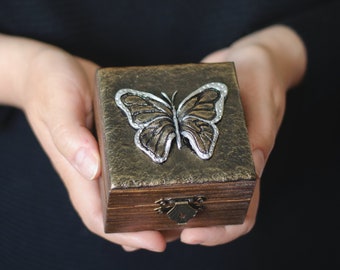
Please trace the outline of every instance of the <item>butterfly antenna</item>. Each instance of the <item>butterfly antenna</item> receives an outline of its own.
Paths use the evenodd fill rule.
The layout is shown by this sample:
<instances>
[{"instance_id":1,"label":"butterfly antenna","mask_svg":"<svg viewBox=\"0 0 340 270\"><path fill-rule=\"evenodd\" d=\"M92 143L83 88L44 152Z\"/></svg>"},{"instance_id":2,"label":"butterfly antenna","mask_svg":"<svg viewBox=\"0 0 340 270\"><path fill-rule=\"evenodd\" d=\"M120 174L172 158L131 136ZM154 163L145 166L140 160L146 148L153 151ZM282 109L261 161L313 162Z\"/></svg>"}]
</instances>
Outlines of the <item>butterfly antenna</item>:
<instances>
[{"instance_id":1,"label":"butterfly antenna","mask_svg":"<svg viewBox=\"0 0 340 270\"><path fill-rule=\"evenodd\" d=\"M177 92L176 90L173 94L171 99L172 103L173 105L174 103L175 97L177 93Z\"/></svg>"},{"instance_id":2,"label":"butterfly antenna","mask_svg":"<svg viewBox=\"0 0 340 270\"><path fill-rule=\"evenodd\" d=\"M172 105L173 104L171 100L167 94L163 92L160 93L163 95L163 96L169 103L170 104Z\"/></svg>"}]
</instances>

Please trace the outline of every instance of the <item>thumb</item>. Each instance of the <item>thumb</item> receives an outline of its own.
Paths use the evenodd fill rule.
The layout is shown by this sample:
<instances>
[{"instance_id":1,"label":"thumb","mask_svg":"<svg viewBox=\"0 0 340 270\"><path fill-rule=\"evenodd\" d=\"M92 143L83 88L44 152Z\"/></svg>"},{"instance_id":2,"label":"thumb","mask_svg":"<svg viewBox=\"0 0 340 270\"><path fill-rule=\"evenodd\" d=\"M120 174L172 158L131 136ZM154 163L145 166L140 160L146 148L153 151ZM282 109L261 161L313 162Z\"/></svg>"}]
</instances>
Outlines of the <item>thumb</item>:
<instances>
[{"instance_id":1,"label":"thumb","mask_svg":"<svg viewBox=\"0 0 340 270\"><path fill-rule=\"evenodd\" d=\"M49 106L49 115L45 117L45 123L48 129L53 143L57 149L68 162L85 178L91 180L97 178L100 172L100 159L97 142L90 130L93 124L93 120L92 99L89 91L90 86L84 79L82 84L69 83L61 86L59 83L57 94L53 96L53 106Z\"/></svg>"},{"instance_id":2,"label":"thumb","mask_svg":"<svg viewBox=\"0 0 340 270\"><path fill-rule=\"evenodd\" d=\"M100 170L100 160L96 140L88 129L80 123L75 124L77 119L69 118L67 122L65 122L61 125L57 126L51 133L53 142L58 150L83 177L89 180L92 180L98 177Z\"/></svg>"}]
</instances>

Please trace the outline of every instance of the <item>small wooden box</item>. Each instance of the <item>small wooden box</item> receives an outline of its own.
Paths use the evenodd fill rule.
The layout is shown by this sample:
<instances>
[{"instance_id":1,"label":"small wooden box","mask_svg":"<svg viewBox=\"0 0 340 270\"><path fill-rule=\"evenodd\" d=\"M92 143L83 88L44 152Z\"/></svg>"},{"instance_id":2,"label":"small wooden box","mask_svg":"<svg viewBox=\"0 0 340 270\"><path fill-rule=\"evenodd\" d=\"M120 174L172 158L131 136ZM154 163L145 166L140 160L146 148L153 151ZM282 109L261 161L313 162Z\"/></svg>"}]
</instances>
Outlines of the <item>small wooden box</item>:
<instances>
[{"instance_id":1,"label":"small wooden box","mask_svg":"<svg viewBox=\"0 0 340 270\"><path fill-rule=\"evenodd\" d=\"M165 230L204 226L235 224L243 223L255 185L256 175L249 144L243 109L241 104L235 68L232 62L211 64L206 63L131 67L114 67L102 68L97 71L97 90L95 100L95 116L96 128L102 159L102 175L100 181L104 215L105 233L150 230Z\"/></svg>"}]
</instances>

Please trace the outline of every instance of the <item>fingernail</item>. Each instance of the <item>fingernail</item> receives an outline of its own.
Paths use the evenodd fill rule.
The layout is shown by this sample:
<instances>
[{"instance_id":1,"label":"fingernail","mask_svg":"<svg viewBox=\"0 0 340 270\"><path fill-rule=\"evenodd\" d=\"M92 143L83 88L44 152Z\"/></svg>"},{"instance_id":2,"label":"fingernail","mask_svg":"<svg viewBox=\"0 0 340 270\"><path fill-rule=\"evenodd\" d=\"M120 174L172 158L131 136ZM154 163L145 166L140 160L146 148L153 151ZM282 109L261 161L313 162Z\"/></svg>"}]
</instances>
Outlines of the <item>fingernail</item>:
<instances>
[{"instance_id":1,"label":"fingernail","mask_svg":"<svg viewBox=\"0 0 340 270\"><path fill-rule=\"evenodd\" d=\"M207 240L205 235L203 234L199 234L195 233L195 229L188 229L185 231L183 231L180 238L182 243L193 245L197 245L201 244ZM194 234L193 232L194 230Z\"/></svg>"},{"instance_id":2,"label":"fingernail","mask_svg":"<svg viewBox=\"0 0 340 270\"><path fill-rule=\"evenodd\" d=\"M265 160L264 155L262 151L258 149L255 149L253 152L253 156L254 160L256 173L259 178L261 178L265 165Z\"/></svg>"},{"instance_id":3,"label":"fingernail","mask_svg":"<svg viewBox=\"0 0 340 270\"><path fill-rule=\"evenodd\" d=\"M127 246L122 246L123 249L128 252L132 252L140 249L138 248Z\"/></svg>"},{"instance_id":4,"label":"fingernail","mask_svg":"<svg viewBox=\"0 0 340 270\"><path fill-rule=\"evenodd\" d=\"M99 162L97 158L86 148L80 148L76 154L75 157L74 162L74 166L86 179L93 180L97 173L99 165Z\"/></svg>"}]
</instances>

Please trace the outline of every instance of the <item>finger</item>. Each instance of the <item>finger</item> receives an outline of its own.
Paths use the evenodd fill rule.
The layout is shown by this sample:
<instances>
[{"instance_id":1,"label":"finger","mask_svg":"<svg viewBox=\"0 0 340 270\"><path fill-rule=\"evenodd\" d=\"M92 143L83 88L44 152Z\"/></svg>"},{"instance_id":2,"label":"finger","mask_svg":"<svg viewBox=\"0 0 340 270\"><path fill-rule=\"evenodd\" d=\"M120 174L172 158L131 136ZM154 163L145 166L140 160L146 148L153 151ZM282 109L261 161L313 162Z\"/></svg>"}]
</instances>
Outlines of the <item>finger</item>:
<instances>
[{"instance_id":1,"label":"finger","mask_svg":"<svg viewBox=\"0 0 340 270\"><path fill-rule=\"evenodd\" d=\"M58 150L85 179L92 180L97 178L100 172L100 160L98 148L97 143L95 139L89 130L81 124L76 124L72 123L72 116L68 121L58 124L57 122L55 128L51 129L51 133L52 139Z\"/></svg>"},{"instance_id":2,"label":"finger","mask_svg":"<svg viewBox=\"0 0 340 270\"><path fill-rule=\"evenodd\" d=\"M148 231L125 233L104 233L104 222L99 185L99 181L86 181L71 167L66 159L61 155L58 152L55 148L54 152L58 155L52 155L55 166L66 186L72 203L75 209L88 229L97 235L111 242L124 246L136 249L145 249L156 252L161 252L165 250L166 244L164 237L158 231ZM52 139L49 147L53 147Z\"/></svg>"},{"instance_id":3,"label":"finger","mask_svg":"<svg viewBox=\"0 0 340 270\"><path fill-rule=\"evenodd\" d=\"M128 246L122 246L123 249L128 252L132 252L140 249Z\"/></svg>"},{"instance_id":4,"label":"finger","mask_svg":"<svg viewBox=\"0 0 340 270\"><path fill-rule=\"evenodd\" d=\"M262 151L256 149L253 153L253 158L257 174L256 186L252 197L249 206L245 220L243 224L237 225L218 226L212 227L195 228L187 229L183 230L181 237L181 242L188 244L198 244L207 246L211 246L223 244L228 243L245 234L249 232L253 227L255 223L258 206L260 190L260 179L265 163L264 155Z\"/></svg>"},{"instance_id":5,"label":"finger","mask_svg":"<svg viewBox=\"0 0 340 270\"><path fill-rule=\"evenodd\" d=\"M216 63L226 61L226 58L227 60L229 50L226 48L224 48L213 52L202 59L201 62L206 63Z\"/></svg>"},{"instance_id":6,"label":"finger","mask_svg":"<svg viewBox=\"0 0 340 270\"><path fill-rule=\"evenodd\" d=\"M144 249L156 252L161 252L165 250L166 246L166 242L163 236L158 231L146 231L126 233L104 233L104 222L101 197L98 181L83 181L77 172L70 167L65 159L62 159L56 162L57 166L62 166L59 169L62 178L66 179L65 184L70 195L71 200L80 217L81 217L84 224L95 234L111 242L124 246L130 247L130 249Z\"/></svg>"},{"instance_id":7,"label":"finger","mask_svg":"<svg viewBox=\"0 0 340 270\"><path fill-rule=\"evenodd\" d=\"M223 244L230 242L238 237L242 234L243 230L239 225L230 225L228 226L222 226L208 227L196 228L186 229L182 232L181 239L182 242L187 244L196 245L198 244L206 246L213 246Z\"/></svg>"},{"instance_id":8,"label":"finger","mask_svg":"<svg viewBox=\"0 0 340 270\"><path fill-rule=\"evenodd\" d=\"M258 206L259 198L259 189L260 183L259 178L262 173L265 163L264 157L262 152L258 150L254 150L253 157L257 174L257 178L255 187L253 195L250 202L244 222L242 224L234 225L219 226L196 228L192 228L184 229L180 237L180 238L183 243L195 245L198 244L206 246L212 246L224 244L228 243L249 232L253 227L255 223Z\"/></svg>"},{"instance_id":9,"label":"finger","mask_svg":"<svg viewBox=\"0 0 340 270\"><path fill-rule=\"evenodd\" d=\"M256 213L258 204L259 192L259 180L257 182L254 193L245 220L243 224L235 225L218 226L197 228L192 228L184 229L181 235L181 241L184 243L194 245L200 244L206 246L214 246L228 243L232 241L249 232L253 227L255 223Z\"/></svg>"}]
</instances>

